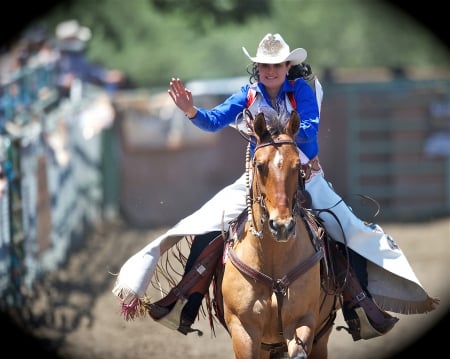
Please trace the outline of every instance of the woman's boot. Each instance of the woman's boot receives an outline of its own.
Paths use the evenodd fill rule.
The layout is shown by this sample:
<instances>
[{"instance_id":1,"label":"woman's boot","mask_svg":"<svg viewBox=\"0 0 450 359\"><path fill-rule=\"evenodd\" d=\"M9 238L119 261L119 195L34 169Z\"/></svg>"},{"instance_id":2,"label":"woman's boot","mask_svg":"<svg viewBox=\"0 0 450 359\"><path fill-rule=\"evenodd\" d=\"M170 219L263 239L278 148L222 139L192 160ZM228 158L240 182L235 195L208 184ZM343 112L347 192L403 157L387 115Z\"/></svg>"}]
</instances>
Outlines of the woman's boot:
<instances>
[{"instance_id":1,"label":"woman's boot","mask_svg":"<svg viewBox=\"0 0 450 359\"><path fill-rule=\"evenodd\" d=\"M197 317L200 308L205 294L207 292L219 260L222 256L223 250L223 240L220 239L222 233L218 231L208 233L203 235L199 235L194 238L186 264L183 276L179 283L162 299L154 303L147 304L147 309L150 315L153 319L170 328L175 329L186 335L191 332L198 332L201 336L201 331L190 328ZM216 239L215 243L211 243Z\"/></svg>"},{"instance_id":2,"label":"woman's boot","mask_svg":"<svg viewBox=\"0 0 450 359\"><path fill-rule=\"evenodd\" d=\"M355 341L362 339L368 339L383 335L390 331L398 320L398 318L392 316L378 307L371 297L367 289L367 275L366 260L355 252L348 248L349 257L348 261L341 251L343 246L341 244L335 243L332 247L331 253L334 270L339 285L344 286L343 295L343 312L344 318L349 326L348 330Z\"/></svg>"}]
</instances>

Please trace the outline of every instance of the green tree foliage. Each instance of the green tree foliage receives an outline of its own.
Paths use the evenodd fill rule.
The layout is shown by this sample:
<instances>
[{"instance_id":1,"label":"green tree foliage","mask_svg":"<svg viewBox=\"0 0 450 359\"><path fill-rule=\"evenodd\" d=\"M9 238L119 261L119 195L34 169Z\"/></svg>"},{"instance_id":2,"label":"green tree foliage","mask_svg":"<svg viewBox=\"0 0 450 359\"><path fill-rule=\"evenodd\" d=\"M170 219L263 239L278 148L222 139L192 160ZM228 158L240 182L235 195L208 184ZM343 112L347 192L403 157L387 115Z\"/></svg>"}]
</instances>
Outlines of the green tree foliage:
<instances>
[{"instance_id":1,"label":"green tree foliage","mask_svg":"<svg viewBox=\"0 0 450 359\"><path fill-rule=\"evenodd\" d=\"M45 21L53 28L58 22L76 17L82 24L91 28L93 36L89 43L88 54L90 59L112 68L122 69L138 87L166 86L171 77L179 77L185 79L237 76L246 75L246 67L249 63L241 49L242 45L254 54L259 41L267 33L281 33L292 48L302 47L308 50L307 62L311 63L315 72L319 74L326 69L336 67L370 67L379 66L400 67L417 66L421 67L446 66L450 63L448 49L428 30L385 1L373 0L215 0L128 0L74 0L64 2L45 17Z\"/></svg>"},{"instance_id":2,"label":"green tree foliage","mask_svg":"<svg viewBox=\"0 0 450 359\"><path fill-rule=\"evenodd\" d=\"M266 16L270 15L273 2L269 0L217 0L213 1L209 0L186 0L182 1L176 0L150 0L158 11L168 14L173 14L177 12L187 15L187 20L194 30L205 31L214 26L221 26L235 23L241 26L252 17L262 16Z\"/></svg>"}]
</instances>

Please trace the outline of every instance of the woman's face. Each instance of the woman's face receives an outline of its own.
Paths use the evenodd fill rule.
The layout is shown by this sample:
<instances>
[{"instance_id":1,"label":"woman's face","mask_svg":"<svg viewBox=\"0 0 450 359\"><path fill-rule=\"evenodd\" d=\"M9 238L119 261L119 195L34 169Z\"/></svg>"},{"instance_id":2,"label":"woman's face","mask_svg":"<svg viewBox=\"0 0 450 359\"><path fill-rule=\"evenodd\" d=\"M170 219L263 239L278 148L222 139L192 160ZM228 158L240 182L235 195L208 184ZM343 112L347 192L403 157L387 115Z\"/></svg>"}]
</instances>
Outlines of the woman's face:
<instances>
[{"instance_id":1,"label":"woman's face","mask_svg":"<svg viewBox=\"0 0 450 359\"><path fill-rule=\"evenodd\" d=\"M266 88L272 88L277 89L281 87L284 81L291 65L286 62L276 64L266 64L258 63L259 78L259 82L265 85Z\"/></svg>"}]
</instances>

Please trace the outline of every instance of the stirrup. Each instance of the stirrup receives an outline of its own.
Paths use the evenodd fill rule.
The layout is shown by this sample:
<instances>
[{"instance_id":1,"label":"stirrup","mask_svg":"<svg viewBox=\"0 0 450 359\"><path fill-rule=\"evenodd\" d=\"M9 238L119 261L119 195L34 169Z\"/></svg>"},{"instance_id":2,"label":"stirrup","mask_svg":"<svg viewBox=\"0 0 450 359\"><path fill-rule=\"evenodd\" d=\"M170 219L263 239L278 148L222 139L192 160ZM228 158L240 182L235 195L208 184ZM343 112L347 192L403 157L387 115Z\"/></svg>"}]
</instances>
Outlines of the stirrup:
<instances>
[{"instance_id":1,"label":"stirrup","mask_svg":"<svg viewBox=\"0 0 450 359\"><path fill-rule=\"evenodd\" d=\"M385 334L390 331L398 320L398 318L393 317L388 314L383 312L386 318L392 319L391 323L385 327L383 333L375 328L368 318L364 310L360 307L356 307L354 310L356 314L356 317L346 321L349 327L349 328L342 327L338 327L337 330L343 329L347 330L348 333L351 334L354 341L357 341L361 339L365 339L365 340L381 336Z\"/></svg>"},{"instance_id":2,"label":"stirrup","mask_svg":"<svg viewBox=\"0 0 450 359\"><path fill-rule=\"evenodd\" d=\"M176 302L173 308L170 311L168 308L152 303L146 304L146 307L150 316L157 322L165 326L170 329L178 331L185 335L192 332L197 332L200 337L204 333L200 330L191 328L192 323L190 321L183 317L181 313L185 304L187 303L187 299L183 298L179 298Z\"/></svg>"},{"instance_id":3,"label":"stirrup","mask_svg":"<svg viewBox=\"0 0 450 359\"><path fill-rule=\"evenodd\" d=\"M370 339L376 337L381 336L385 334L391 329L392 329L393 325L391 326L383 333L374 328L363 309L364 308L358 307L354 309L359 319L360 325L360 335L362 339Z\"/></svg>"}]
</instances>

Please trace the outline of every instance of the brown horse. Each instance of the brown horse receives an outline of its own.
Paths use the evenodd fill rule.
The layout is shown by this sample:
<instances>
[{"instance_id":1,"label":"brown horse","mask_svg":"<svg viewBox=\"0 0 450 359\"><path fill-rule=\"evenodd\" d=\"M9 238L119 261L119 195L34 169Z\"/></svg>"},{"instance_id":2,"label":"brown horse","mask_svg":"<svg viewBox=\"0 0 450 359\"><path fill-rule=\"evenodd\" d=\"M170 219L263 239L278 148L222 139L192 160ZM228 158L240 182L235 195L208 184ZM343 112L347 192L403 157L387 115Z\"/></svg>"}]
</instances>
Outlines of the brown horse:
<instances>
[{"instance_id":1,"label":"brown horse","mask_svg":"<svg viewBox=\"0 0 450 359\"><path fill-rule=\"evenodd\" d=\"M252 136L256 141L253 158L247 158L248 187L247 210L248 220L236 225L234 238L227 242L227 259L220 285L222 290L224 323L231 337L235 359L283 358L328 358L327 345L338 307L335 295L324 289L322 277L324 252L323 239L320 235L320 228L309 213L301 205L302 174L298 148L294 139L301 123L297 112L293 111L285 126L278 129L267 125L263 114L258 114L253 121Z\"/></svg>"}]
</instances>

